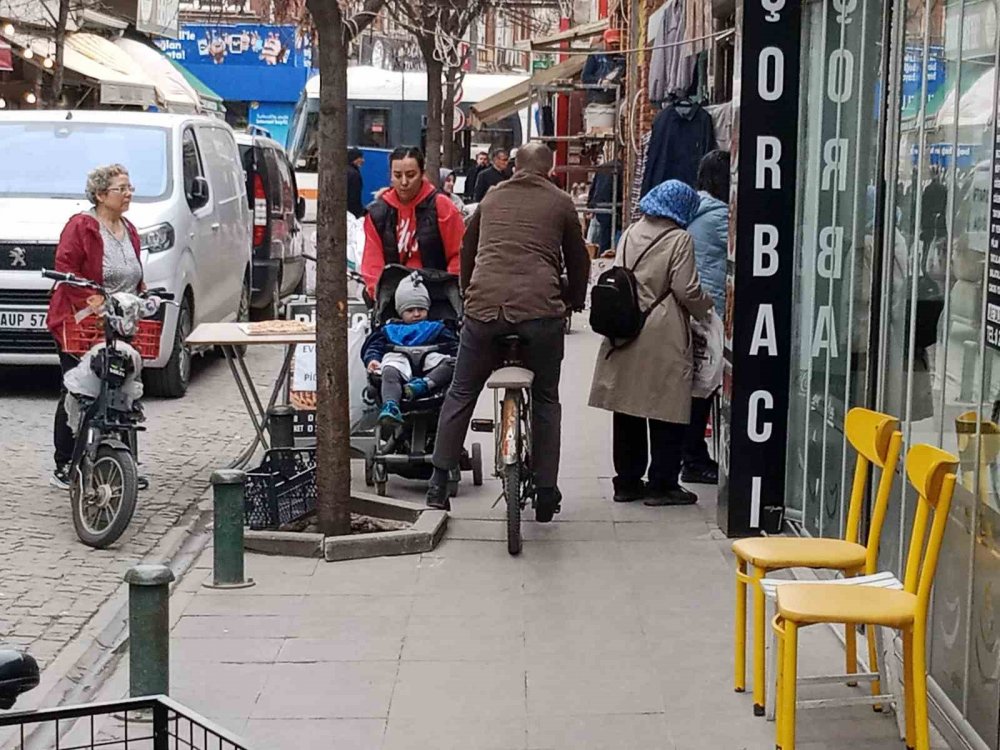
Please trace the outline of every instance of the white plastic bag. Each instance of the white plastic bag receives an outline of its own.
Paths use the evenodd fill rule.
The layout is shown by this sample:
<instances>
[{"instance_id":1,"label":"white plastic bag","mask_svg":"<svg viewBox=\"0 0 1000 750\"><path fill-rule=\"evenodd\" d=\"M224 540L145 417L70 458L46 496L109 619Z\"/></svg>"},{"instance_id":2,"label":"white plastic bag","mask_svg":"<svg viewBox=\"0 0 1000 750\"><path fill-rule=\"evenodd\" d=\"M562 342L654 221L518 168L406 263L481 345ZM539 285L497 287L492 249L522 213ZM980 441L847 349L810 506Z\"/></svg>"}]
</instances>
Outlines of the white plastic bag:
<instances>
[{"instance_id":1,"label":"white plastic bag","mask_svg":"<svg viewBox=\"0 0 1000 750\"><path fill-rule=\"evenodd\" d=\"M368 381L367 370L361 358L363 345L370 331L370 324L366 318L360 319L348 330L348 373L350 393L350 419L352 432L362 430L369 426L373 426L377 415L377 407L374 401L365 397Z\"/></svg>"},{"instance_id":2,"label":"white plastic bag","mask_svg":"<svg viewBox=\"0 0 1000 750\"><path fill-rule=\"evenodd\" d=\"M723 322L713 307L705 320L691 319L691 326L693 350L693 366L692 397L697 398L709 398L721 387L723 378Z\"/></svg>"},{"instance_id":3,"label":"white plastic bag","mask_svg":"<svg viewBox=\"0 0 1000 750\"><path fill-rule=\"evenodd\" d=\"M359 271L361 266L364 250L365 243L364 218L358 218L348 212L347 221L347 252L348 268L352 270Z\"/></svg>"}]
</instances>

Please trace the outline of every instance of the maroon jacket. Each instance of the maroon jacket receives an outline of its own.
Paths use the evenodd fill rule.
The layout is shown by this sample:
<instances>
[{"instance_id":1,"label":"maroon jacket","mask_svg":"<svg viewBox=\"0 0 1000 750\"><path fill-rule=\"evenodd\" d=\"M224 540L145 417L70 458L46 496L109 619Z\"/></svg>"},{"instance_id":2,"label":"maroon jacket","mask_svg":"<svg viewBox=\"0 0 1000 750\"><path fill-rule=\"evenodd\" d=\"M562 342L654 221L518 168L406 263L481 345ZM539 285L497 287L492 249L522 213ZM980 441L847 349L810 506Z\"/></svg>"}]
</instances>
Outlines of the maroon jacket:
<instances>
[{"instance_id":1,"label":"maroon jacket","mask_svg":"<svg viewBox=\"0 0 1000 750\"><path fill-rule=\"evenodd\" d=\"M54 270L103 284L103 261L104 245L98 220L85 212L72 217L62 231L56 253ZM86 306L86 300L95 292L62 285L54 290L50 300L47 319L47 326L62 349L65 344L63 334L63 324ZM140 253L140 243L137 230L131 223L123 220L138 259Z\"/></svg>"}]
</instances>

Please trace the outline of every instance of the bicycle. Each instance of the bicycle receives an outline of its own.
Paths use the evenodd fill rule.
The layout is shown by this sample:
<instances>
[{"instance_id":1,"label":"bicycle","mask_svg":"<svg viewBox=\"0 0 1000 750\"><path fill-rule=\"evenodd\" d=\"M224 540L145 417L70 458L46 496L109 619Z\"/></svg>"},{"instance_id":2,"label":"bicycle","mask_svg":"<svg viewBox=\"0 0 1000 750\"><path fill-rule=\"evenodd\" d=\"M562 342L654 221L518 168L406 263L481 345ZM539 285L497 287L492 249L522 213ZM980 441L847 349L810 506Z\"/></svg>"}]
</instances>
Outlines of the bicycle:
<instances>
[{"instance_id":1,"label":"bicycle","mask_svg":"<svg viewBox=\"0 0 1000 750\"><path fill-rule=\"evenodd\" d=\"M125 531L135 510L139 481L137 465L138 449L137 433L146 429L140 425L146 419L129 379L137 384L141 371L141 360L158 356L162 321L148 319L159 315L162 302L169 302L174 296L163 290L149 290L139 295L124 293L109 294L101 285L69 274L43 270L42 276L62 284L94 291L99 295L90 309L99 317L87 325L73 319L66 324L64 347L66 353L90 358L90 373L66 372L64 382L67 386L66 405L71 424L78 405L73 455L69 472L70 496L75 530L81 541L91 547L103 549L117 541ZM91 372L98 383L83 382ZM73 376L77 379L73 391L68 387Z\"/></svg>"},{"instance_id":2,"label":"bicycle","mask_svg":"<svg viewBox=\"0 0 1000 750\"><path fill-rule=\"evenodd\" d=\"M486 384L494 394L494 420L473 420L472 427L473 432L493 432L495 442L495 476L502 481L502 498L506 502L507 547L510 555L518 555L522 550L521 516L529 501L535 509L537 498L532 462L532 433L531 429L533 372L524 367L520 351L526 341L516 334L503 336L496 340L502 351L502 366L494 372Z\"/></svg>"}]
</instances>

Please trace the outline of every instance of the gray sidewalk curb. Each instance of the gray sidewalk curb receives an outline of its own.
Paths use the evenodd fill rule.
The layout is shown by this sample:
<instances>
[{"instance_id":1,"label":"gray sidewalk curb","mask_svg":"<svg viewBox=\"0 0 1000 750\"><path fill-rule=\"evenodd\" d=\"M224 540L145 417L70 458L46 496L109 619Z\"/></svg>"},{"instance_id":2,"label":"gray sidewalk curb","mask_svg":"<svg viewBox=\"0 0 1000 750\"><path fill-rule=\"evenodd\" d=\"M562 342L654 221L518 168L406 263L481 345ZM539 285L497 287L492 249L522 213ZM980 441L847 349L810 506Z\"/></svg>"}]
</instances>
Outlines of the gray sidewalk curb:
<instances>
[{"instance_id":1,"label":"gray sidewalk curb","mask_svg":"<svg viewBox=\"0 0 1000 750\"><path fill-rule=\"evenodd\" d=\"M116 592L102 605L76 636L69 642L52 662L43 666L41 685L18 701L18 711L30 711L45 707L80 704L93 700L127 651L128 635L128 588L122 570L123 580ZM211 541L212 495L209 488L178 520L142 562L160 562L171 568L177 577L175 588ZM26 743L31 734L25 736Z\"/></svg>"},{"instance_id":2,"label":"gray sidewalk curb","mask_svg":"<svg viewBox=\"0 0 1000 750\"><path fill-rule=\"evenodd\" d=\"M312 558L322 557L329 562L376 557L415 554L431 551L439 544L447 528L448 513L410 502L385 498L361 492L353 492L351 498L351 512L412 524L410 529L325 538L323 534L307 533L245 530L244 535L244 546L247 550L266 554Z\"/></svg>"}]
</instances>

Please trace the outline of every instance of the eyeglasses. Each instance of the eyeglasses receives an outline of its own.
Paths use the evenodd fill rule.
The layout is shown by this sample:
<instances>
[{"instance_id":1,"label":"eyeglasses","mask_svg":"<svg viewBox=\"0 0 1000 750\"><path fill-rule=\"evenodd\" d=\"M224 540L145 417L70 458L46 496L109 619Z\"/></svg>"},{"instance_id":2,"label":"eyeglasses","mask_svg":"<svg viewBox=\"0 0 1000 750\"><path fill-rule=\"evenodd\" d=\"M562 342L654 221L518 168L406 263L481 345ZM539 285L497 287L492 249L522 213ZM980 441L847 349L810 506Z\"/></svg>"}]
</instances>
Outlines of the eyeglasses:
<instances>
[{"instance_id":1,"label":"eyeglasses","mask_svg":"<svg viewBox=\"0 0 1000 750\"><path fill-rule=\"evenodd\" d=\"M114 187L107 188L107 192L117 192L123 194L127 193L130 194L134 194L136 190L135 186L131 185L126 186Z\"/></svg>"}]
</instances>

